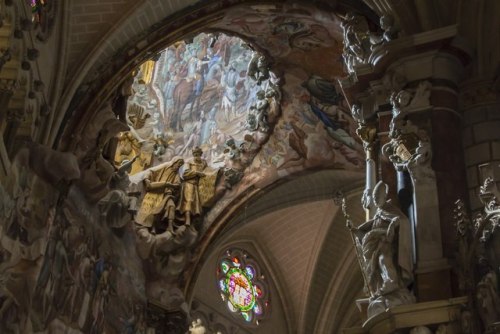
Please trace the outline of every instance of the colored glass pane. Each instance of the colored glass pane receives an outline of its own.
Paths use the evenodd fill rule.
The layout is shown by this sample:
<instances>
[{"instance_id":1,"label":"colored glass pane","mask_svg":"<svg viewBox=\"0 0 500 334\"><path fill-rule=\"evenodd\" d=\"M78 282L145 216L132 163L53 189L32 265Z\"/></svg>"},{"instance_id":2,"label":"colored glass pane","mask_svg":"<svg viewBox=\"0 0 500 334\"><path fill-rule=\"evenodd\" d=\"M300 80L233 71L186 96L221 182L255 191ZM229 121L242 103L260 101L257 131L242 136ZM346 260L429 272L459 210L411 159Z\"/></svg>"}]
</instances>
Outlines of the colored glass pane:
<instances>
[{"instance_id":1,"label":"colored glass pane","mask_svg":"<svg viewBox=\"0 0 500 334\"><path fill-rule=\"evenodd\" d=\"M229 263L225 261L224 260L221 264L221 266L223 273L227 273L230 267Z\"/></svg>"},{"instance_id":2,"label":"colored glass pane","mask_svg":"<svg viewBox=\"0 0 500 334\"><path fill-rule=\"evenodd\" d=\"M237 268L231 268L227 274L226 282L227 288L228 286L229 299L233 305L242 311L247 311L252 309L254 305L255 301L255 297L254 293L253 286L250 280L244 273L241 269Z\"/></svg>"},{"instance_id":3,"label":"colored glass pane","mask_svg":"<svg viewBox=\"0 0 500 334\"><path fill-rule=\"evenodd\" d=\"M223 292L227 292L227 288L225 280L223 280L223 279L219 281L219 286L221 291Z\"/></svg>"},{"instance_id":4,"label":"colored glass pane","mask_svg":"<svg viewBox=\"0 0 500 334\"><path fill-rule=\"evenodd\" d=\"M219 288L223 300L227 305L230 311L241 316L247 323L258 325L260 320L266 312L269 302L262 299L267 295L265 282L263 282L264 276L260 274L260 270L253 260L249 259L251 264L247 264L247 254L240 250L228 250L223 256L219 263L217 270Z\"/></svg>"},{"instance_id":5,"label":"colored glass pane","mask_svg":"<svg viewBox=\"0 0 500 334\"><path fill-rule=\"evenodd\" d=\"M252 319L251 313L247 312L242 312L242 317L243 317L245 321L250 322Z\"/></svg>"},{"instance_id":6,"label":"colored glass pane","mask_svg":"<svg viewBox=\"0 0 500 334\"><path fill-rule=\"evenodd\" d=\"M261 288L259 286L255 286L255 292L257 296L258 297L260 298L261 297L263 293Z\"/></svg>"},{"instance_id":7,"label":"colored glass pane","mask_svg":"<svg viewBox=\"0 0 500 334\"><path fill-rule=\"evenodd\" d=\"M255 274L255 270L251 266L247 266L245 269L246 275L251 279L253 279Z\"/></svg>"},{"instance_id":8,"label":"colored glass pane","mask_svg":"<svg viewBox=\"0 0 500 334\"><path fill-rule=\"evenodd\" d=\"M256 303L254 306L254 310L255 314L260 315L262 314L262 308L259 303Z\"/></svg>"},{"instance_id":9,"label":"colored glass pane","mask_svg":"<svg viewBox=\"0 0 500 334\"><path fill-rule=\"evenodd\" d=\"M238 310L229 300L228 302L228 308L233 312L237 312Z\"/></svg>"}]
</instances>

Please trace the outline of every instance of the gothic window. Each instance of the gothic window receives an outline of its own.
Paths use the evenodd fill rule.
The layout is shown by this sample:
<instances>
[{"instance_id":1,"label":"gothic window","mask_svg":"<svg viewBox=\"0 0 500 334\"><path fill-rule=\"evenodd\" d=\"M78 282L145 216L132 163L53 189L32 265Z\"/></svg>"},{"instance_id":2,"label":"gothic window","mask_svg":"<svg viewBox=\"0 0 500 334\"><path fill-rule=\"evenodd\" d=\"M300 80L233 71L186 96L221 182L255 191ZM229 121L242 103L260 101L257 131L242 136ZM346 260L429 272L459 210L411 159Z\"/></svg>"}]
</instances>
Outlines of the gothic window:
<instances>
[{"instance_id":1,"label":"gothic window","mask_svg":"<svg viewBox=\"0 0 500 334\"><path fill-rule=\"evenodd\" d=\"M264 276L255 260L253 260L245 251L238 249L230 249L225 252L218 262L217 274L218 284L222 299L226 304L230 312L242 318L248 324L258 325L260 320L265 316L269 306L269 295Z\"/></svg>"}]
</instances>

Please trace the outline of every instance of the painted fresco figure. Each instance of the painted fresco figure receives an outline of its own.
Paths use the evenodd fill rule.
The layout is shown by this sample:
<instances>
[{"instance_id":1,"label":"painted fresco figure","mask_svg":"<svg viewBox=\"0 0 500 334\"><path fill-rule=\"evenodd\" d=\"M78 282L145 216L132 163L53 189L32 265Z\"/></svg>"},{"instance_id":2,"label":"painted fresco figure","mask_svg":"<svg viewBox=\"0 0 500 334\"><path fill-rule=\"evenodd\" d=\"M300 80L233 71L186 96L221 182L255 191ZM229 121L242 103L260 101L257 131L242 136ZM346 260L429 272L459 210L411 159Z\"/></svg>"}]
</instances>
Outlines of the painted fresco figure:
<instances>
[{"instance_id":1,"label":"painted fresco figure","mask_svg":"<svg viewBox=\"0 0 500 334\"><path fill-rule=\"evenodd\" d=\"M173 93L173 100L174 104L170 118L169 127L174 130L179 131L183 131L182 120L183 111L190 100L193 92L193 83L191 79L187 77L188 71L188 67L187 62L183 60L179 62L178 67L176 78L177 85L176 83Z\"/></svg>"},{"instance_id":2,"label":"painted fresco figure","mask_svg":"<svg viewBox=\"0 0 500 334\"><path fill-rule=\"evenodd\" d=\"M174 232L174 226L176 202L178 190L181 182L178 172L185 161L181 158L174 158L170 164L163 168L152 172L150 176L144 180L146 191L147 192L143 200L135 221L140 225L152 228L154 231L158 227L162 230L165 228L161 225L166 221L166 230L172 233ZM161 226L157 226L158 222Z\"/></svg>"},{"instance_id":3,"label":"painted fresco figure","mask_svg":"<svg viewBox=\"0 0 500 334\"><path fill-rule=\"evenodd\" d=\"M217 111L218 105L217 103L210 111L207 115L205 115L202 110L201 117L202 124L201 129L200 140L200 144L203 144L208 141L208 140L213 133L217 128L217 124L215 120L215 116Z\"/></svg>"},{"instance_id":4,"label":"painted fresco figure","mask_svg":"<svg viewBox=\"0 0 500 334\"><path fill-rule=\"evenodd\" d=\"M231 120L230 119L236 115L237 85L239 76L236 70L233 62L231 62L227 71L224 77L223 84L222 86L226 88L222 99L222 108L224 112L226 122Z\"/></svg>"},{"instance_id":5,"label":"painted fresco figure","mask_svg":"<svg viewBox=\"0 0 500 334\"><path fill-rule=\"evenodd\" d=\"M170 115L172 114L173 110L172 111L174 104L174 91L176 84L173 80L169 74L167 74L165 80L164 86L163 88L164 108L165 108L164 113L165 116Z\"/></svg>"},{"instance_id":6,"label":"painted fresco figure","mask_svg":"<svg viewBox=\"0 0 500 334\"><path fill-rule=\"evenodd\" d=\"M191 121L195 121L198 117L198 112L204 88L205 88L205 80L203 72L202 72L200 68L195 74L194 76L192 101L190 109L190 117Z\"/></svg>"},{"instance_id":7,"label":"painted fresco figure","mask_svg":"<svg viewBox=\"0 0 500 334\"><path fill-rule=\"evenodd\" d=\"M202 211L202 206L199 191L199 180L206 175L202 172L207 166L207 161L201 158L203 152L200 147L195 147L192 152L194 158L189 162L187 163L187 167L182 174L182 182L180 198L177 206L177 210L184 218L184 225L190 226L193 217L199 216Z\"/></svg>"}]
</instances>

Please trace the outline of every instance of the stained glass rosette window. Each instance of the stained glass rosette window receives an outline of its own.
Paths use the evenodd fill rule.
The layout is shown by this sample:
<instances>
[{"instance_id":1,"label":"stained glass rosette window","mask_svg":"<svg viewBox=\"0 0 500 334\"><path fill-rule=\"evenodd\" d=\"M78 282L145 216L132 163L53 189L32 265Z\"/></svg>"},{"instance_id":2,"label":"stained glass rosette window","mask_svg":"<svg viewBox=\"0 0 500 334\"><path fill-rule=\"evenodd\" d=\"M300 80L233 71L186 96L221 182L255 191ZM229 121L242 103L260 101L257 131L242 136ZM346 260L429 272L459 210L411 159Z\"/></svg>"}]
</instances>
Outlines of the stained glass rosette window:
<instances>
[{"instance_id":1,"label":"stained glass rosette window","mask_svg":"<svg viewBox=\"0 0 500 334\"><path fill-rule=\"evenodd\" d=\"M269 304L265 282L265 279L255 261L249 258L247 254L241 250L236 249L226 251L219 261L217 270L218 278L218 285L222 299L226 304L229 310L236 315L241 316L246 323L258 325L259 322L264 316Z\"/></svg>"}]
</instances>

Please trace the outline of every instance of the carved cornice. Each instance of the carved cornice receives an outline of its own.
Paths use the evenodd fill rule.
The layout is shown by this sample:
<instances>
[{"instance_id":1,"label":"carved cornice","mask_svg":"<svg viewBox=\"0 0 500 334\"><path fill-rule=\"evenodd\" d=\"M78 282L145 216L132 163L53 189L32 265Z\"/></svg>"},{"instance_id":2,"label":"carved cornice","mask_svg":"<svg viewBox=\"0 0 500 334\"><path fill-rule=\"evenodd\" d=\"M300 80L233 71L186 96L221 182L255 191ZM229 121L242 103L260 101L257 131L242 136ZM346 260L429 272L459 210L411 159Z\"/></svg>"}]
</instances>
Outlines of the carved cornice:
<instances>
[{"instance_id":1,"label":"carved cornice","mask_svg":"<svg viewBox=\"0 0 500 334\"><path fill-rule=\"evenodd\" d=\"M354 93L358 93L368 88L372 81L380 78L387 69L393 69L401 67L398 72L410 81L432 78L443 78L456 80L456 77L448 78L448 76L454 72L455 76L459 73L452 65L434 64L434 66L422 66L425 65L430 65L438 61L438 53L448 54L456 58L458 63L465 63L470 57L466 51L458 48L453 42L454 38L458 34L456 25L453 25L426 32L399 38L385 43L376 48L374 48L365 62L353 65L354 72L348 78L341 80L341 84L344 89L348 89ZM415 54L416 47L420 53ZM418 65L413 63L418 61ZM408 63L410 66L404 66Z\"/></svg>"},{"instance_id":2,"label":"carved cornice","mask_svg":"<svg viewBox=\"0 0 500 334\"><path fill-rule=\"evenodd\" d=\"M467 301L466 297L453 298L453 299L428 302L409 305L402 305L388 310L370 319L363 324L363 328L354 328L346 330L344 333L354 334L369 333L392 333L400 329L431 324L448 323L457 321L460 317L462 307Z\"/></svg>"}]
</instances>

